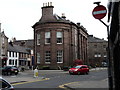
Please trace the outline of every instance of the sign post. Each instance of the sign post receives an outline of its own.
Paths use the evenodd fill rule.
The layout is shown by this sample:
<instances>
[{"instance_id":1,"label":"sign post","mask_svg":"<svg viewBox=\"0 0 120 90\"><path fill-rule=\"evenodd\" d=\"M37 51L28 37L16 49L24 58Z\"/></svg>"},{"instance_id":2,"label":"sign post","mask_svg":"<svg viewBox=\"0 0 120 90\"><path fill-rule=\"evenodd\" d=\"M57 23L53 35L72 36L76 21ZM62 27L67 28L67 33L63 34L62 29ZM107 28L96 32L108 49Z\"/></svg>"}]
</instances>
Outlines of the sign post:
<instances>
[{"instance_id":1,"label":"sign post","mask_svg":"<svg viewBox=\"0 0 120 90\"><path fill-rule=\"evenodd\" d=\"M108 43L107 55L108 63L108 80L109 86L109 90L114 90L112 89L113 87L113 82L112 77L112 73L111 62L112 64L110 57L110 38L109 25L108 25L101 20L102 19L106 16L107 12L107 9L102 5L100 5L100 2L97 2L93 3L98 5L93 9L92 14L95 19L97 19L107 27Z\"/></svg>"}]
</instances>

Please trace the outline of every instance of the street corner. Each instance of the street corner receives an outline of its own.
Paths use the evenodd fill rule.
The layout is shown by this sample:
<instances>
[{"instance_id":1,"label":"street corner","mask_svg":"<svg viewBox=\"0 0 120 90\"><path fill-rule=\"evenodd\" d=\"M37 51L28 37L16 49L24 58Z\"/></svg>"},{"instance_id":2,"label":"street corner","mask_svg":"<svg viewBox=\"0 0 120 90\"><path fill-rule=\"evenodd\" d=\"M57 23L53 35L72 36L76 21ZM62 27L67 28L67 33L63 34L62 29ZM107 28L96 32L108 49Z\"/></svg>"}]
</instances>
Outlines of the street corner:
<instances>
[{"instance_id":1,"label":"street corner","mask_svg":"<svg viewBox=\"0 0 120 90\"><path fill-rule=\"evenodd\" d=\"M105 90L109 88L108 87L107 79L103 79L105 80L97 81L84 81L72 82L60 85L59 88L63 88L69 90L77 89L75 90L83 88L86 89L93 88L94 89L99 88L104 89L105 87Z\"/></svg>"}]
</instances>

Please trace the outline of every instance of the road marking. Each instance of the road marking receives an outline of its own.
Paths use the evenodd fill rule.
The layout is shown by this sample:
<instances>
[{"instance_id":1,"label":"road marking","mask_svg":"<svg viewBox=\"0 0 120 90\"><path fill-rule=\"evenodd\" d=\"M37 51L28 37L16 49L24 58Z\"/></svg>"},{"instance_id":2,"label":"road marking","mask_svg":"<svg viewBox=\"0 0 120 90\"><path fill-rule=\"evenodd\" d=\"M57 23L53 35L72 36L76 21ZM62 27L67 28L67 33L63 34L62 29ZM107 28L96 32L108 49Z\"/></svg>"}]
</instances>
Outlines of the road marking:
<instances>
[{"instance_id":1,"label":"road marking","mask_svg":"<svg viewBox=\"0 0 120 90\"><path fill-rule=\"evenodd\" d=\"M59 84L59 88L63 88L66 89L65 85L73 84L74 83L79 83L77 82L71 82L69 83L64 84L60 85Z\"/></svg>"},{"instance_id":2,"label":"road marking","mask_svg":"<svg viewBox=\"0 0 120 90\"><path fill-rule=\"evenodd\" d=\"M107 78L102 80L100 81L107 81L109 79Z\"/></svg>"},{"instance_id":3,"label":"road marking","mask_svg":"<svg viewBox=\"0 0 120 90\"><path fill-rule=\"evenodd\" d=\"M51 78L44 78L46 79L38 80L30 81L18 83L11 84L13 85L17 85L22 84L35 82L48 80Z\"/></svg>"}]
</instances>

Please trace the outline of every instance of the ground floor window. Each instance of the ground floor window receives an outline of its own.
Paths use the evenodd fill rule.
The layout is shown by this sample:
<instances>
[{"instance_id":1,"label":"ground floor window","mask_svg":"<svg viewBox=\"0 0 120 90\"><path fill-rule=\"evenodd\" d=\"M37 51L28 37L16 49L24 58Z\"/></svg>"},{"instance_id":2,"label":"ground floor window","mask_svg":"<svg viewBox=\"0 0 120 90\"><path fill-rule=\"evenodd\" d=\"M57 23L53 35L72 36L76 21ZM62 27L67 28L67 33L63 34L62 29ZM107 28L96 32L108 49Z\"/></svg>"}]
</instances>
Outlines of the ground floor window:
<instances>
[{"instance_id":1,"label":"ground floor window","mask_svg":"<svg viewBox=\"0 0 120 90\"><path fill-rule=\"evenodd\" d=\"M9 59L9 65L14 65L14 60L13 59Z\"/></svg>"},{"instance_id":2,"label":"ground floor window","mask_svg":"<svg viewBox=\"0 0 120 90\"><path fill-rule=\"evenodd\" d=\"M40 53L37 53L37 64L40 64Z\"/></svg>"},{"instance_id":3,"label":"ground floor window","mask_svg":"<svg viewBox=\"0 0 120 90\"><path fill-rule=\"evenodd\" d=\"M45 63L50 63L51 61L51 56L50 51L46 51L45 54Z\"/></svg>"},{"instance_id":4,"label":"ground floor window","mask_svg":"<svg viewBox=\"0 0 120 90\"><path fill-rule=\"evenodd\" d=\"M17 66L17 58L15 61L15 65Z\"/></svg>"},{"instance_id":5,"label":"ground floor window","mask_svg":"<svg viewBox=\"0 0 120 90\"><path fill-rule=\"evenodd\" d=\"M24 66L26 65L26 61L24 60L20 60L19 63L19 65Z\"/></svg>"},{"instance_id":6,"label":"ground floor window","mask_svg":"<svg viewBox=\"0 0 120 90\"><path fill-rule=\"evenodd\" d=\"M63 63L63 51L62 50L58 50L57 53L57 63Z\"/></svg>"}]
</instances>

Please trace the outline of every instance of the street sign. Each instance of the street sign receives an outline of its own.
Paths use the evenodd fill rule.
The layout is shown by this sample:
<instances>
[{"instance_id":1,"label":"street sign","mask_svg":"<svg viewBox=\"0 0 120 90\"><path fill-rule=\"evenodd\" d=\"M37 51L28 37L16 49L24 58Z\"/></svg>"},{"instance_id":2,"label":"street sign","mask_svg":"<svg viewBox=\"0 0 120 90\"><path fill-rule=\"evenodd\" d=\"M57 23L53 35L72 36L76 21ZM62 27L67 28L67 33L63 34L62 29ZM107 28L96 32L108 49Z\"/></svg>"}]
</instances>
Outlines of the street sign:
<instances>
[{"instance_id":1,"label":"street sign","mask_svg":"<svg viewBox=\"0 0 120 90\"><path fill-rule=\"evenodd\" d=\"M103 6L103 5L99 5L97 6L93 9L92 14L95 19L101 19L105 17L107 13L107 11L106 7Z\"/></svg>"}]
</instances>

